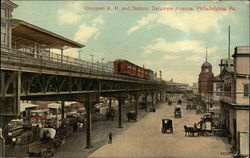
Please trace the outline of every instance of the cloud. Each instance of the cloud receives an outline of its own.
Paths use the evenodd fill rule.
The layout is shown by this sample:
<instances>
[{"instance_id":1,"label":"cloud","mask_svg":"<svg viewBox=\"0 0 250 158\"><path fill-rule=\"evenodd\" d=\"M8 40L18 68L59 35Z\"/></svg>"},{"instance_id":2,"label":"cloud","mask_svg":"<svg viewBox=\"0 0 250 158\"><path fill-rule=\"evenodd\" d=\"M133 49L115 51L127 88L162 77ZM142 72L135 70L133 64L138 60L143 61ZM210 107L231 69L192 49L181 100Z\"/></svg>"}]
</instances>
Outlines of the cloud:
<instances>
[{"instance_id":1,"label":"cloud","mask_svg":"<svg viewBox=\"0 0 250 158\"><path fill-rule=\"evenodd\" d=\"M86 42L87 40L93 37L95 39L100 35L100 31L99 31L98 27L104 23L104 21L102 17L100 16L94 19L90 22L91 24L82 23L79 27L77 32L74 35L74 40L75 40L82 43Z\"/></svg>"},{"instance_id":2,"label":"cloud","mask_svg":"<svg viewBox=\"0 0 250 158\"><path fill-rule=\"evenodd\" d=\"M81 2L75 2L73 3L71 2L63 8L59 9L57 13L57 15L58 19L61 24L73 24L79 22L81 18L85 18L89 16L90 15L84 14L82 14L82 7L83 3Z\"/></svg>"},{"instance_id":3,"label":"cloud","mask_svg":"<svg viewBox=\"0 0 250 158\"><path fill-rule=\"evenodd\" d=\"M191 61L201 61L203 59L199 56L190 56L188 57L184 60Z\"/></svg>"},{"instance_id":4,"label":"cloud","mask_svg":"<svg viewBox=\"0 0 250 158\"><path fill-rule=\"evenodd\" d=\"M63 23L70 24L77 23L81 18L81 16L71 11L69 11L61 9L61 10L58 11L58 20L61 22L59 23L65 24Z\"/></svg>"},{"instance_id":5,"label":"cloud","mask_svg":"<svg viewBox=\"0 0 250 158\"><path fill-rule=\"evenodd\" d=\"M228 15L228 12L211 12L213 11L207 12L203 11L197 12L199 11L181 12L174 11L166 13L166 12L161 11L163 12L153 13L155 14L149 14L136 21L136 25L132 26L128 31L128 35L129 35L134 32L151 23L165 25L173 29L176 29L187 33L193 31L201 33L207 32L208 30L213 29L217 30L219 28L218 21L223 17ZM166 6L164 7L168 7L170 6Z\"/></svg>"},{"instance_id":6,"label":"cloud","mask_svg":"<svg viewBox=\"0 0 250 158\"><path fill-rule=\"evenodd\" d=\"M104 22L103 18L100 16L91 21L92 25L97 26L98 25L102 25Z\"/></svg>"},{"instance_id":7,"label":"cloud","mask_svg":"<svg viewBox=\"0 0 250 158\"><path fill-rule=\"evenodd\" d=\"M175 60L181 57L177 56L167 56L167 55L163 57L165 60Z\"/></svg>"},{"instance_id":8,"label":"cloud","mask_svg":"<svg viewBox=\"0 0 250 158\"><path fill-rule=\"evenodd\" d=\"M149 23L157 18L157 14L149 14L145 17L143 17L135 23L137 23L137 25L132 27L127 31L127 32L129 36L132 32L136 31L141 28L141 27L146 25L149 24Z\"/></svg>"},{"instance_id":9,"label":"cloud","mask_svg":"<svg viewBox=\"0 0 250 158\"><path fill-rule=\"evenodd\" d=\"M79 49L77 48L72 48L64 50L63 55L66 56L73 57L74 58L78 58L79 56ZM57 49L51 49L51 52L55 54L61 54L61 50Z\"/></svg>"},{"instance_id":10,"label":"cloud","mask_svg":"<svg viewBox=\"0 0 250 158\"><path fill-rule=\"evenodd\" d=\"M165 39L161 38L158 38L153 41L151 45L149 45L142 47L144 49L144 53L149 54L153 52L166 52L170 53L189 52L196 53L200 54L205 53L205 47L206 47L201 41L191 40L180 41L172 42L166 42ZM208 52L211 53L213 53L217 51L219 49L216 47L210 47L212 48L208 48Z\"/></svg>"}]
</instances>

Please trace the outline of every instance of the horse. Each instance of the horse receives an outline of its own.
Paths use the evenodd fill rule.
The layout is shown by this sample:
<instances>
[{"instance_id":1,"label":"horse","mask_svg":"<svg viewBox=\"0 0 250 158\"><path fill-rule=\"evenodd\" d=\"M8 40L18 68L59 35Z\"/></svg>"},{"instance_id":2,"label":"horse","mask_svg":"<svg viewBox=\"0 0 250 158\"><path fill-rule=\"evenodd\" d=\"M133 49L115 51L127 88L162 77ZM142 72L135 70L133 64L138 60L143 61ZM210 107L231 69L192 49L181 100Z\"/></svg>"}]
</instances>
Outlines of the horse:
<instances>
[{"instance_id":1,"label":"horse","mask_svg":"<svg viewBox=\"0 0 250 158\"><path fill-rule=\"evenodd\" d=\"M185 136L189 136L190 134L190 132L191 130L189 126L188 128L185 124L184 127Z\"/></svg>"},{"instance_id":2,"label":"horse","mask_svg":"<svg viewBox=\"0 0 250 158\"><path fill-rule=\"evenodd\" d=\"M195 132L196 134L197 132L197 136L201 135L200 134L200 129L198 128L190 127L186 127L188 126L184 125L185 136L191 136L191 133L193 137Z\"/></svg>"}]
</instances>

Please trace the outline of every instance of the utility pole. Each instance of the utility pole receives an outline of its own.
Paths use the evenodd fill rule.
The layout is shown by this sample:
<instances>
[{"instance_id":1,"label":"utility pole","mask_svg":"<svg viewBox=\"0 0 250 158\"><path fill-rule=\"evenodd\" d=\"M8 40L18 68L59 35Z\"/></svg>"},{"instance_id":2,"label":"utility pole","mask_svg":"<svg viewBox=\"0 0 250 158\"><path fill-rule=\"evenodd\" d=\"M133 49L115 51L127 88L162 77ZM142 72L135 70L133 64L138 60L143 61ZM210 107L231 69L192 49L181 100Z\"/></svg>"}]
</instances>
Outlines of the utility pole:
<instances>
[{"instance_id":1,"label":"utility pole","mask_svg":"<svg viewBox=\"0 0 250 158\"><path fill-rule=\"evenodd\" d=\"M101 61L102 65L102 71L103 69L103 64L104 58L101 58L102 63Z\"/></svg>"},{"instance_id":2,"label":"utility pole","mask_svg":"<svg viewBox=\"0 0 250 158\"><path fill-rule=\"evenodd\" d=\"M92 68L93 70L93 59L94 55L91 54L90 56L91 56Z\"/></svg>"},{"instance_id":3,"label":"utility pole","mask_svg":"<svg viewBox=\"0 0 250 158\"><path fill-rule=\"evenodd\" d=\"M230 25L228 28L228 59L230 59Z\"/></svg>"},{"instance_id":4,"label":"utility pole","mask_svg":"<svg viewBox=\"0 0 250 158\"><path fill-rule=\"evenodd\" d=\"M78 51L79 55L79 59L81 59L81 56L82 50L80 50Z\"/></svg>"},{"instance_id":5,"label":"utility pole","mask_svg":"<svg viewBox=\"0 0 250 158\"><path fill-rule=\"evenodd\" d=\"M162 71L161 70L159 71L160 75L160 81L162 81Z\"/></svg>"}]
</instances>

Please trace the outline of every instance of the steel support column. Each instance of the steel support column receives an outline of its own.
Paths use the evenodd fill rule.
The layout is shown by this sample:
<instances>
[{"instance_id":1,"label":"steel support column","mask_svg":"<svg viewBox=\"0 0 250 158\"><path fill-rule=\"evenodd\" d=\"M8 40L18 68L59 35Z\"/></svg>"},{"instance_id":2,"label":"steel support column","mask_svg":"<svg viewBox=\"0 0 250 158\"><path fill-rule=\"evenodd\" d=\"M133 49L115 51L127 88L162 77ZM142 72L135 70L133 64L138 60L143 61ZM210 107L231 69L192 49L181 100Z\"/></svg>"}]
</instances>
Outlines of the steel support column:
<instances>
[{"instance_id":1,"label":"steel support column","mask_svg":"<svg viewBox=\"0 0 250 158\"><path fill-rule=\"evenodd\" d=\"M91 122L92 117L91 116L92 106L90 94L89 94L85 97L87 98L87 102L85 103L86 107L85 105L86 111L86 146L85 148L87 149L92 148L91 141L91 124L92 120Z\"/></svg>"},{"instance_id":2,"label":"steel support column","mask_svg":"<svg viewBox=\"0 0 250 158\"><path fill-rule=\"evenodd\" d=\"M135 103L135 112L137 116L138 110L138 103L139 95L134 95Z\"/></svg>"},{"instance_id":3,"label":"steel support column","mask_svg":"<svg viewBox=\"0 0 250 158\"><path fill-rule=\"evenodd\" d=\"M122 104L124 104L125 98L123 97L119 97L118 100L118 128L123 128L122 125L121 121L122 123Z\"/></svg>"},{"instance_id":4,"label":"steel support column","mask_svg":"<svg viewBox=\"0 0 250 158\"><path fill-rule=\"evenodd\" d=\"M61 101L61 119L64 119L65 117L65 101Z\"/></svg>"},{"instance_id":5,"label":"steel support column","mask_svg":"<svg viewBox=\"0 0 250 158\"><path fill-rule=\"evenodd\" d=\"M151 101L151 108L154 108L154 93L152 91L151 96L152 100ZM156 92L156 94L157 94L157 93ZM157 98L157 97L156 96L156 98Z\"/></svg>"},{"instance_id":6,"label":"steel support column","mask_svg":"<svg viewBox=\"0 0 250 158\"><path fill-rule=\"evenodd\" d=\"M144 106L146 112L147 110L147 98L148 94L145 94L144 100L145 104L145 108Z\"/></svg>"},{"instance_id":7,"label":"steel support column","mask_svg":"<svg viewBox=\"0 0 250 158\"><path fill-rule=\"evenodd\" d=\"M111 108L112 104L112 98L110 96L109 101L109 108Z\"/></svg>"}]
</instances>

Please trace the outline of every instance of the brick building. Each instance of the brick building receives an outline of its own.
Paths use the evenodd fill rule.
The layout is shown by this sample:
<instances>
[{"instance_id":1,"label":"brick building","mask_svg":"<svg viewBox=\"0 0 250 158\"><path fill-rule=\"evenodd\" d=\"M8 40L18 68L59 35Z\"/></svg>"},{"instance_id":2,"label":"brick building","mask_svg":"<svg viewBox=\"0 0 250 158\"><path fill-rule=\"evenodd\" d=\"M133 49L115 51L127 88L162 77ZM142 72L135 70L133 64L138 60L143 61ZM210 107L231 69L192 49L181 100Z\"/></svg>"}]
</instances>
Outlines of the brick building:
<instances>
[{"instance_id":1,"label":"brick building","mask_svg":"<svg viewBox=\"0 0 250 158\"><path fill-rule=\"evenodd\" d=\"M208 61L207 63L207 59L206 57L206 62L202 64L201 69L201 71L199 75L198 84L198 92L203 96L204 96L210 92L214 91L213 90L213 84L212 80L214 77L214 75L212 71L212 66Z\"/></svg>"}]
</instances>

